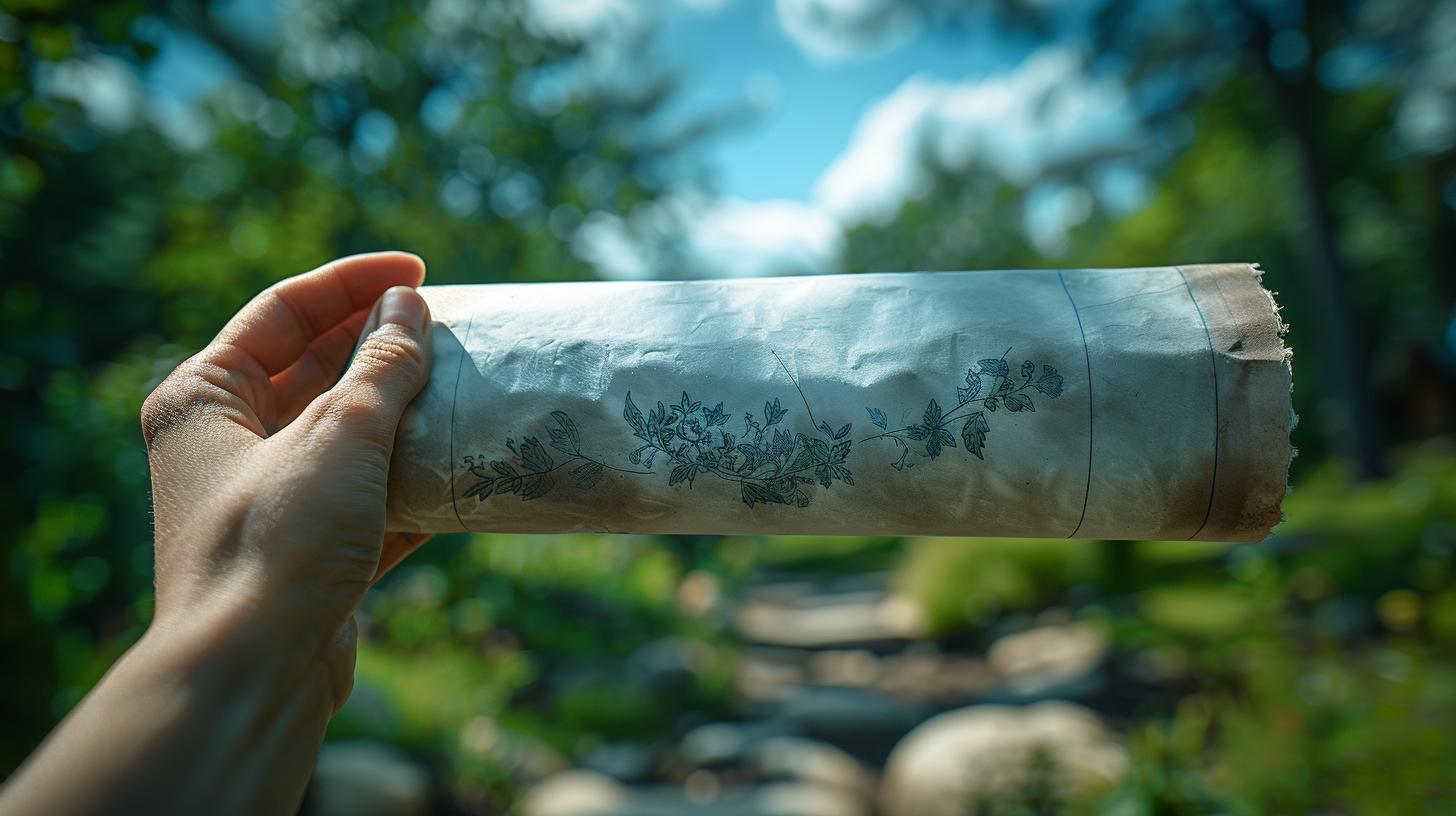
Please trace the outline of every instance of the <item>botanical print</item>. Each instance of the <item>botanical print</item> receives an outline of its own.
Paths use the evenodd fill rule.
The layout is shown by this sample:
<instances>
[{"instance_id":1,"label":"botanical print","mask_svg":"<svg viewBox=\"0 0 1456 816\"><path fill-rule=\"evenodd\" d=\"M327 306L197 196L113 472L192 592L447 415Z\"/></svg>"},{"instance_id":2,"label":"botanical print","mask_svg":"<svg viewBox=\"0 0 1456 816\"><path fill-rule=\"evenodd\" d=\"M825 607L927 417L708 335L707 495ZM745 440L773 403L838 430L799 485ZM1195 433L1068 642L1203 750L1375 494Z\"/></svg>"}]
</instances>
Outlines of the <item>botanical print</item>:
<instances>
[{"instance_id":1,"label":"botanical print","mask_svg":"<svg viewBox=\"0 0 1456 816\"><path fill-rule=\"evenodd\" d=\"M837 481L853 486L853 476L846 463L852 446L850 422L835 430L828 422L817 421L797 380L779 358L782 367L802 399L815 435L789 430L783 424L789 413L778 397L764 404L761 418L750 412L743 413L741 433L730 431L732 417L720 401L710 409L684 391L679 402L669 406L658 400L645 416L628 392L622 416L642 444L627 455L630 462L647 470L617 468L582 453L580 435L571 417L557 410L551 414L558 427L548 428L553 447L568 457L557 464L536 437L526 437L518 447L509 437L506 444L519 463L465 456L465 468L477 479L463 494L483 501L491 496L513 493L528 501L546 495L556 484L550 473L578 461L572 473L576 488L586 490L595 486L605 470L641 475L651 474L661 455L669 487L685 484L691 489L699 475L708 475L738 484L742 501L751 508L761 503L808 507L815 484L827 489Z\"/></svg>"},{"instance_id":2,"label":"botanical print","mask_svg":"<svg viewBox=\"0 0 1456 816\"><path fill-rule=\"evenodd\" d=\"M966 371L964 384L956 387L956 405L944 412L936 399L930 400L919 423L889 430L887 414L878 408L866 407L872 423L883 432L860 439L860 443L889 438L902 453L892 465L898 471L915 466L908 459L912 453L934 461L947 448L956 448L956 435L951 431L955 423L960 422L959 437L966 451L983 460L986 441L990 428L986 415L1002 407L1011 412L1036 412L1032 392L1039 392L1049 399L1060 397L1065 379L1052 367L1044 364L1038 377L1035 362L1027 360L1022 363L1019 378L1012 377L1006 357L1011 348L999 358L983 359ZM962 413L973 406L978 410Z\"/></svg>"},{"instance_id":3,"label":"botanical print","mask_svg":"<svg viewBox=\"0 0 1456 816\"><path fill-rule=\"evenodd\" d=\"M631 474L646 475L652 471L628 470L612 466L582 453L580 434L574 421L564 412L554 411L550 414L557 427L547 427L552 447L566 457L560 462L555 461L536 436L526 436L519 445L509 436L505 444L518 461L514 463L503 460L487 460L483 457L464 456L464 466L477 480L463 493L464 497L476 496L482 501L493 495L517 494L524 500L536 499L549 493L557 482L552 474L561 469L574 465L569 475L578 489L585 490L593 488L606 470Z\"/></svg>"},{"instance_id":4,"label":"botanical print","mask_svg":"<svg viewBox=\"0 0 1456 816\"><path fill-rule=\"evenodd\" d=\"M786 421L790 414L778 397L764 403L761 414L744 412L740 431L722 401L710 406L682 391L680 401L669 405L659 400L645 415L627 392L622 417L640 444L628 454L629 463L641 469L616 467L582 451L582 437L574 420L561 410L550 413L555 425L547 428L551 448L565 457L558 461L534 435L519 442L508 436L505 443L516 461L465 456L464 467L476 479L462 494L482 501L497 495L514 494L527 501L545 496L557 486L556 472L568 467L571 481L577 490L592 490L607 471L640 476L666 473L668 486L692 489L698 476L708 476L738 484L742 501L750 508L762 503L808 508L816 486L828 490L837 482L852 486L855 482L847 461L853 446L850 422L838 427L817 419L798 381L775 352L775 356L801 398L811 431L790 430ZM892 464L897 471L912 468L911 455L934 460L947 448L957 448L954 424L959 423L959 437L965 449L983 461L989 425L985 415L1003 407L1010 412L1035 412L1033 392L1055 400L1063 391L1064 380L1055 368L1044 364L1038 377L1036 365L1029 359L1022 364L1019 378L1012 377L1006 357L984 359L966 371L964 385L956 388L957 404L944 412L936 399L931 399L919 423L891 430L884 410L866 407L871 421L882 432L860 439L860 443L889 438L902 452Z\"/></svg>"}]
</instances>

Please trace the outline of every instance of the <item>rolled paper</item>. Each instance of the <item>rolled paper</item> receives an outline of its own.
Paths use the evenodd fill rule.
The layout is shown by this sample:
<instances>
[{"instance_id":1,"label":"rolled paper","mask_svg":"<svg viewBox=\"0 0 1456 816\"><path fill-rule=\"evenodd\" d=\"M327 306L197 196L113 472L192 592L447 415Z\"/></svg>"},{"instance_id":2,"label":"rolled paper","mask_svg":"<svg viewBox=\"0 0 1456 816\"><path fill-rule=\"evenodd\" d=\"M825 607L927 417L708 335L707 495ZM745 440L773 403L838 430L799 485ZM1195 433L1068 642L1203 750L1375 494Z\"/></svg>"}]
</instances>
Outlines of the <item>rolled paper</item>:
<instances>
[{"instance_id":1,"label":"rolled paper","mask_svg":"<svg viewBox=\"0 0 1456 816\"><path fill-rule=\"evenodd\" d=\"M430 382L402 419L389 477L388 528L399 531L612 532L675 534L879 534L1257 541L1279 520L1291 453L1290 361L1277 308L1251 264L1147 268L872 274L702 281L549 283L423 287L435 321Z\"/></svg>"}]
</instances>

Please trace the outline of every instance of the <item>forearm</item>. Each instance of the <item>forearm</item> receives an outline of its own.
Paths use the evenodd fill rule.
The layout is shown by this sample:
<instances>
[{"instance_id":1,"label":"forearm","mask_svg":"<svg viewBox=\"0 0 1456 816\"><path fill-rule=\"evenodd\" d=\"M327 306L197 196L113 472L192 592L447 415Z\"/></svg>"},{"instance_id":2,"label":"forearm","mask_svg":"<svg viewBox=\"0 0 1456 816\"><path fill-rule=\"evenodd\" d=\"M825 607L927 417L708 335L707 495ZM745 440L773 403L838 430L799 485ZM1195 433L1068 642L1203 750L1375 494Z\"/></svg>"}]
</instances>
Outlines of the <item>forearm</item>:
<instances>
[{"instance_id":1,"label":"forearm","mask_svg":"<svg viewBox=\"0 0 1456 816\"><path fill-rule=\"evenodd\" d=\"M335 700L326 669L307 644L289 644L285 632L278 640L230 615L168 627L154 626L114 667L0 793L0 812L62 814L131 812L172 813L295 812L311 772Z\"/></svg>"}]
</instances>

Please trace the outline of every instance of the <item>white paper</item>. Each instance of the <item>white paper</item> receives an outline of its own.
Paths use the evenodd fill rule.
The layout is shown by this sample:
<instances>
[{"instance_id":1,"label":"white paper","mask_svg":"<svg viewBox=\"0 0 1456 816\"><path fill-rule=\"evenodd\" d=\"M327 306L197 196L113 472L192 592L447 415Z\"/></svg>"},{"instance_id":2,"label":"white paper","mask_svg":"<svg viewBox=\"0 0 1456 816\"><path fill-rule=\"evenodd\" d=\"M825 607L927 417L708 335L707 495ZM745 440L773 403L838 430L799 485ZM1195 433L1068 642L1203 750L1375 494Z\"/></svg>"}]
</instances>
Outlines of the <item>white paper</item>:
<instances>
[{"instance_id":1,"label":"white paper","mask_svg":"<svg viewBox=\"0 0 1456 816\"><path fill-rule=\"evenodd\" d=\"M390 478L390 529L432 531L970 535L1255 540L1278 521L1289 461L1290 371L1277 312L1250 265L1236 264L1142 269L878 274L685 282L611 282L424 287L436 323L432 379L402 423Z\"/></svg>"}]
</instances>

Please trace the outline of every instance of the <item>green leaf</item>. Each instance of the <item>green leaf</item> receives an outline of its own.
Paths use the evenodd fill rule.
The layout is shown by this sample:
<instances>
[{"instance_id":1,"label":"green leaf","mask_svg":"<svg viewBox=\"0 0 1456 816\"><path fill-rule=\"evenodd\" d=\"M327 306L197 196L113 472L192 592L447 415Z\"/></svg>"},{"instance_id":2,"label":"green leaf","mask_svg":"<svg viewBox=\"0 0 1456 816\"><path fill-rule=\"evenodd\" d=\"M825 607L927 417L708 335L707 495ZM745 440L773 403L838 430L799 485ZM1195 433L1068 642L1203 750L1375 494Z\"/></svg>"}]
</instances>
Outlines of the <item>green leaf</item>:
<instances>
[{"instance_id":1,"label":"green leaf","mask_svg":"<svg viewBox=\"0 0 1456 816\"><path fill-rule=\"evenodd\" d=\"M888 422L887 417L883 411L877 408L866 407L866 410L869 414L871 421L874 425L882 430L887 430Z\"/></svg>"},{"instance_id":2,"label":"green leaf","mask_svg":"<svg viewBox=\"0 0 1456 816\"><path fill-rule=\"evenodd\" d=\"M600 463L593 461L589 461L572 470L572 475L577 488L583 490L591 489L599 482L605 467Z\"/></svg>"},{"instance_id":3,"label":"green leaf","mask_svg":"<svg viewBox=\"0 0 1456 816\"><path fill-rule=\"evenodd\" d=\"M690 489L697 469L695 464L688 463L686 464L677 464L670 473L668 485L671 487L686 481Z\"/></svg>"},{"instance_id":4,"label":"green leaf","mask_svg":"<svg viewBox=\"0 0 1456 816\"><path fill-rule=\"evenodd\" d=\"M533 472L540 472L549 470L554 466L554 461L537 437L525 437L520 446L520 453L524 465L527 470Z\"/></svg>"},{"instance_id":5,"label":"green leaf","mask_svg":"<svg viewBox=\"0 0 1456 816\"><path fill-rule=\"evenodd\" d=\"M645 420L642 413L632 400L630 392L628 392L625 402L624 413L624 418L639 437L646 435L647 428Z\"/></svg>"},{"instance_id":6,"label":"green leaf","mask_svg":"<svg viewBox=\"0 0 1456 816\"><path fill-rule=\"evenodd\" d=\"M572 419L565 413L561 411L552 411L551 416L560 426L561 432L565 434L565 439L569 444L572 452L579 452L580 444L580 437L577 427Z\"/></svg>"},{"instance_id":7,"label":"green leaf","mask_svg":"<svg viewBox=\"0 0 1456 816\"><path fill-rule=\"evenodd\" d=\"M976 399L980 392L981 388L981 379L968 371L966 387L957 387L957 399L960 404L965 404Z\"/></svg>"},{"instance_id":8,"label":"green leaf","mask_svg":"<svg viewBox=\"0 0 1456 816\"><path fill-rule=\"evenodd\" d=\"M968 416L961 430L962 442L967 450L980 459L984 460L983 452L987 434L989 430L989 426L985 418L984 412L976 412Z\"/></svg>"},{"instance_id":9,"label":"green leaf","mask_svg":"<svg viewBox=\"0 0 1456 816\"><path fill-rule=\"evenodd\" d=\"M941 452L941 445L939 428L929 434L925 439L926 455L933 460L937 458Z\"/></svg>"},{"instance_id":10,"label":"green leaf","mask_svg":"<svg viewBox=\"0 0 1456 816\"><path fill-rule=\"evenodd\" d=\"M923 418L925 427L930 430L937 427L941 424L942 416L942 410L935 399L931 399L927 407Z\"/></svg>"},{"instance_id":11,"label":"green leaf","mask_svg":"<svg viewBox=\"0 0 1456 816\"><path fill-rule=\"evenodd\" d=\"M1033 403L1029 397L1024 394L1016 393L1005 396L1005 404L1008 409L1013 412L1028 411L1035 412L1035 408Z\"/></svg>"},{"instance_id":12,"label":"green leaf","mask_svg":"<svg viewBox=\"0 0 1456 816\"><path fill-rule=\"evenodd\" d=\"M523 480L520 493L523 501L529 501L543 496L551 490L554 485L554 481L548 474L539 473L527 477Z\"/></svg>"},{"instance_id":13,"label":"green leaf","mask_svg":"<svg viewBox=\"0 0 1456 816\"><path fill-rule=\"evenodd\" d=\"M763 483L751 480L745 480L741 483L743 501L750 509L759 503L786 503L783 497L771 490Z\"/></svg>"},{"instance_id":14,"label":"green leaf","mask_svg":"<svg viewBox=\"0 0 1456 816\"><path fill-rule=\"evenodd\" d=\"M482 502L491 495L495 485L496 478L490 477L482 479L465 491L463 497L468 498L472 496L477 496Z\"/></svg>"}]
</instances>

